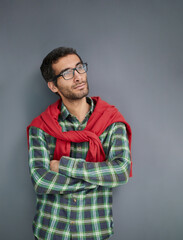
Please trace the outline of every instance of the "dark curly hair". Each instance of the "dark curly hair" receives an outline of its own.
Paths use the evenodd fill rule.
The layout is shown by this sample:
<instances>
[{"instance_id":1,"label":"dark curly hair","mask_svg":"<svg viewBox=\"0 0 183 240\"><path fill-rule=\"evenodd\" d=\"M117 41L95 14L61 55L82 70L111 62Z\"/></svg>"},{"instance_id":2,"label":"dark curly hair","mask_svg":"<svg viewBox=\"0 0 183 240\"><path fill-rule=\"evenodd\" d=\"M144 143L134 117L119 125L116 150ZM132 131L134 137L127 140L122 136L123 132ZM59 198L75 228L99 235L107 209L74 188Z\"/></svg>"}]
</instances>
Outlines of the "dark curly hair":
<instances>
[{"instance_id":1,"label":"dark curly hair","mask_svg":"<svg viewBox=\"0 0 183 240\"><path fill-rule=\"evenodd\" d=\"M74 54L78 56L81 62L82 62L82 60L80 56L78 54L75 49L66 47L60 47L53 50L44 58L40 68L42 75L46 82L52 81L55 75L54 70L52 68L52 64L55 63L61 58L71 54ZM55 85L58 83L54 82Z\"/></svg>"}]
</instances>

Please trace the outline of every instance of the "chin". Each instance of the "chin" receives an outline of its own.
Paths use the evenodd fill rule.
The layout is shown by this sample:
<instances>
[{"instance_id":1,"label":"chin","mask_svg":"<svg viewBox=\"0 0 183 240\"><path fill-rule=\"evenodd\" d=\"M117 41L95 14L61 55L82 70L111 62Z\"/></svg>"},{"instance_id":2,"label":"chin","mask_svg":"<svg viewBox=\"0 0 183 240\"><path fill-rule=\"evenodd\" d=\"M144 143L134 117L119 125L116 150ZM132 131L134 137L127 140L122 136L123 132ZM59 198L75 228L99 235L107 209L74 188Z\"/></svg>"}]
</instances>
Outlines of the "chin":
<instances>
[{"instance_id":1,"label":"chin","mask_svg":"<svg viewBox=\"0 0 183 240\"><path fill-rule=\"evenodd\" d=\"M73 99L71 100L78 100L83 98L87 96L89 92L88 90L83 90L85 91L81 91L81 92L76 94L72 94L72 96L69 96Z\"/></svg>"}]
</instances>

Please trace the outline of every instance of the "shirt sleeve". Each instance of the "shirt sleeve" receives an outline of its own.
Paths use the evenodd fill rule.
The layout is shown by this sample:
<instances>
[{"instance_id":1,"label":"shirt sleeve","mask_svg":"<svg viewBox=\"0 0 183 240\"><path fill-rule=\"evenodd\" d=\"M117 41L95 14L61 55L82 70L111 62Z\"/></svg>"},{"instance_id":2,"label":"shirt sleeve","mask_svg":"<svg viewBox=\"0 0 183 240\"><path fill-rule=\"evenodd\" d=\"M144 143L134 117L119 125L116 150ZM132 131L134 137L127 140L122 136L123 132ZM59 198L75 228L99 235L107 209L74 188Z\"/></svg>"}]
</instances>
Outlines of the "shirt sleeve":
<instances>
[{"instance_id":1,"label":"shirt sleeve","mask_svg":"<svg viewBox=\"0 0 183 240\"><path fill-rule=\"evenodd\" d=\"M70 193L80 191L86 189L91 189L96 187L96 185L93 185L80 179L73 178L65 175L61 173L57 173L50 170L50 162L49 151L47 143L45 137L45 132L38 128L32 127L29 130L29 168L31 177L35 190L37 194L59 194Z\"/></svg>"},{"instance_id":2,"label":"shirt sleeve","mask_svg":"<svg viewBox=\"0 0 183 240\"><path fill-rule=\"evenodd\" d=\"M60 163L60 172L67 175L67 176L83 180L88 182L92 184L109 187L114 187L128 182L131 162L130 156L129 143L128 139L125 125L122 123L116 123L112 125L111 130L112 132L111 137L109 145L109 151L108 158L103 162L87 162L83 159L73 158L62 156Z\"/></svg>"}]
</instances>

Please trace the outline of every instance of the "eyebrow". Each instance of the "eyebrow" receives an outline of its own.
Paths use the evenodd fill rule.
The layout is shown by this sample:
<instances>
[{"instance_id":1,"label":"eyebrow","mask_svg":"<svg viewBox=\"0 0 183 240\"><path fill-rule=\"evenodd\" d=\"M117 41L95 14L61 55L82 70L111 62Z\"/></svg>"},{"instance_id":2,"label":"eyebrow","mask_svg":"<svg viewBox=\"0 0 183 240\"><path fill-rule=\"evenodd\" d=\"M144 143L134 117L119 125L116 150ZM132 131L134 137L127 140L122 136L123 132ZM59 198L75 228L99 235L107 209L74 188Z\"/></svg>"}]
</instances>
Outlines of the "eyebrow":
<instances>
[{"instance_id":1,"label":"eyebrow","mask_svg":"<svg viewBox=\"0 0 183 240\"><path fill-rule=\"evenodd\" d=\"M62 70L59 75L63 73L63 72L68 70L69 69L73 69L71 68L66 68ZM78 64L83 63L81 61L79 62L75 65L75 68Z\"/></svg>"}]
</instances>

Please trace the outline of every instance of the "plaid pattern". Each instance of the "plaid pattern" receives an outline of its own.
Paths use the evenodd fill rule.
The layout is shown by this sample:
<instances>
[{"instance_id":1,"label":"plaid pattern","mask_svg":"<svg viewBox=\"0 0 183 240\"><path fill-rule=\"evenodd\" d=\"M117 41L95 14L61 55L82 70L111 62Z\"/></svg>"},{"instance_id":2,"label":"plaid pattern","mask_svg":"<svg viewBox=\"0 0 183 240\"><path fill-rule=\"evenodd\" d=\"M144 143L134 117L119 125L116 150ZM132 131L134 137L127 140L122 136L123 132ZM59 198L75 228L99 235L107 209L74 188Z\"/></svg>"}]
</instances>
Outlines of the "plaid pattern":
<instances>
[{"instance_id":1,"label":"plaid pattern","mask_svg":"<svg viewBox=\"0 0 183 240\"><path fill-rule=\"evenodd\" d=\"M29 128L29 165L31 177L37 196L36 212L33 223L33 231L35 236L40 240L56 240L60 239L67 240L71 239L76 240L95 240L106 239L113 234L112 199L112 188L118 186L127 182L129 177L130 163L130 156L129 145L125 125L122 123L113 123L99 137L102 143L107 160L104 162L86 162L85 159L89 146L88 142L78 143L71 143L70 157L61 157L59 168L59 173L51 171L49 165L53 157L55 147L56 139L40 129L33 127ZM91 98L87 98L87 102L91 105L90 110L82 123L69 113L66 107L62 103L61 110L61 114L58 120L63 132L71 130L83 130L86 126L88 120L94 109L94 104Z\"/></svg>"}]
</instances>

